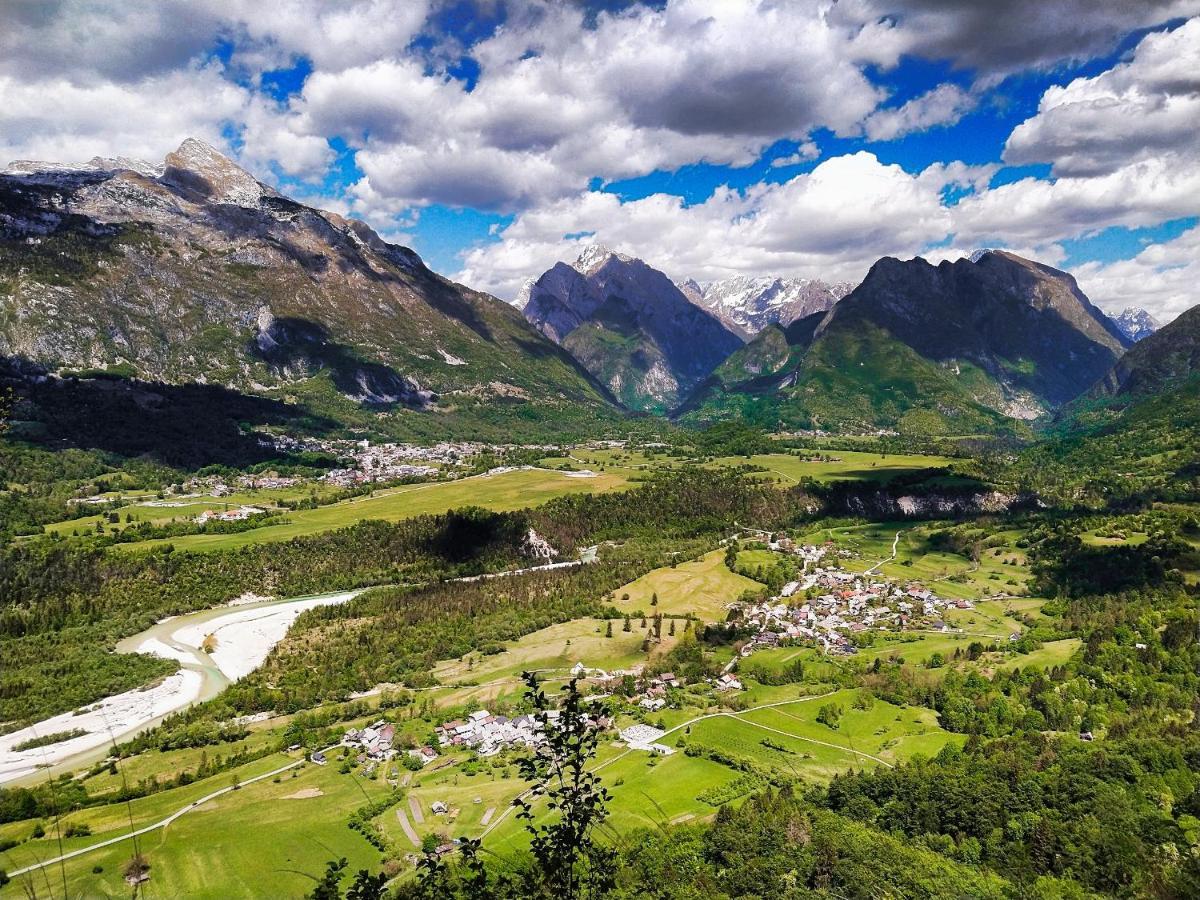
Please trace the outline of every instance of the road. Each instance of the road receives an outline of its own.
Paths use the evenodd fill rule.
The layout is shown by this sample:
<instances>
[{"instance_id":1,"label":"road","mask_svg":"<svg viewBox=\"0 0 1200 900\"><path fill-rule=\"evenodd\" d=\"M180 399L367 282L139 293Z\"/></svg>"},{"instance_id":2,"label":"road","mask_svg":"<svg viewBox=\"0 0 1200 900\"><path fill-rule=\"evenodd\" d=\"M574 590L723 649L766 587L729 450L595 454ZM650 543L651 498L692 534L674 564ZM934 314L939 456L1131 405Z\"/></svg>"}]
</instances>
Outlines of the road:
<instances>
[{"instance_id":1,"label":"road","mask_svg":"<svg viewBox=\"0 0 1200 900\"><path fill-rule=\"evenodd\" d=\"M100 842L9 872L9 877L14 878L91 852L112 845L167 827L182 816L196 809L211 800L259 781L273 777L297 767L304 763L304 759L297 759L286 765L231 786L214 791L183 807L160 821ZM329 753L340 745L333 745L322 752Z\"/></svg>"}]
</instances>

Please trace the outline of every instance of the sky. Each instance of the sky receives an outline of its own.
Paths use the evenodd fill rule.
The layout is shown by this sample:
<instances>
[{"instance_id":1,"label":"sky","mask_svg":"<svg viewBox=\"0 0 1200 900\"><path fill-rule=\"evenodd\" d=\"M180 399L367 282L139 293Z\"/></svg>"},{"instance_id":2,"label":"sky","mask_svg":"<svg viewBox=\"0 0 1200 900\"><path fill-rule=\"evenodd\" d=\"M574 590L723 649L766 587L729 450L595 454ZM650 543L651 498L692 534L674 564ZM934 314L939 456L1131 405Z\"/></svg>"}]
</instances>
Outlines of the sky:
<instances>
[{"instance_id":1,"label":"sky","mask_svg":"<svg viewBox=\"0 0 1200 900\"><path fill-rule=\"evenodd\" d=\"M881 255L953 260L979 247L1006 248L1072 272L1091 299L1110 313L1138 305L1165 322L1199 301L1200 247L1200 0L658 0L654 2L542 2L538 0L62 0L9 0L0 6L0 166L9 160L83 161L95 156L160 160L189 136L209 141L262 179L304 202L365 220L389 240L411 246L437 271L510 301L526 281L595 242L642 258L674 278L706 281L741 275L858 281Z\"/></svg>"}]
</instances>

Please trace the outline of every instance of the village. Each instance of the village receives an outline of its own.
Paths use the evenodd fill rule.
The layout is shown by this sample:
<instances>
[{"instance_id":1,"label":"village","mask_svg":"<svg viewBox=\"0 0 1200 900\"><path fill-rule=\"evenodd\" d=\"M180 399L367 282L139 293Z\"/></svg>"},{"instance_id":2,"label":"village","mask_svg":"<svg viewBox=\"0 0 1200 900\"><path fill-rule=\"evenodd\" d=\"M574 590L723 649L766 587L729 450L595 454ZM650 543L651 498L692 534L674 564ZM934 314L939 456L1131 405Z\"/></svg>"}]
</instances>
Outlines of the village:
<instances>
[{"instance_id":1,"label":"village","mask_svg":"<svg viewBox=\"0 0 1200 900\"><path fill-rule=\"evenodd\" d=\"M867 572L857 573L845 570L835 562L820 563L832 555L843 558L852 555L849 550L834 550L833 546L795 545L785 537L768 544L770 550L796 555L804 561L802 578L785 584L779 595L749 606L729 604L740 613L740 622L754 633L740 655L747 656L760 649L778 646L782 643L808 642L829 654L852 655L858 652L853 637L871 631L929 631L947 633L955 630L943 620L943 610L974 608L970 600L943 598L916 581L900 582Z\"/></svg>"}]
</instances>

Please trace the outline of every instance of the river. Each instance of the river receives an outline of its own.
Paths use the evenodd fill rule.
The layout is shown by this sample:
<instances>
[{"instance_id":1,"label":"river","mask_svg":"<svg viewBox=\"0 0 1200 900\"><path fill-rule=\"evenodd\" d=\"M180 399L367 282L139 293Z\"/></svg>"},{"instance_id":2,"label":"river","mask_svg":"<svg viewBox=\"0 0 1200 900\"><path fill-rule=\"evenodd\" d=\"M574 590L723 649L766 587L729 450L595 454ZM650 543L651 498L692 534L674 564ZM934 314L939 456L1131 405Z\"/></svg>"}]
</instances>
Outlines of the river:
<instances>
[{"instance_id":1,"label":"river","mask_svg":"<svg viewBox=\"0 0 1200 900\"><path fill-rule=\"evenodd\" d=\"M113 743L125 740L160 723L167 715L211 698L261 665L301 612L314 607L346 602L360 591L347 591L280 600L270 600L213 608L162 620L144 631L121 641L115 650L121 653L146 653L180 662L180 671L152 684L106 698L82 709L68 712L0 737L0 784L28 784L105 759ZM78 730L85 734L46 746L17 752L12 747L33 738Z\"/></svg>"}]
</instances>

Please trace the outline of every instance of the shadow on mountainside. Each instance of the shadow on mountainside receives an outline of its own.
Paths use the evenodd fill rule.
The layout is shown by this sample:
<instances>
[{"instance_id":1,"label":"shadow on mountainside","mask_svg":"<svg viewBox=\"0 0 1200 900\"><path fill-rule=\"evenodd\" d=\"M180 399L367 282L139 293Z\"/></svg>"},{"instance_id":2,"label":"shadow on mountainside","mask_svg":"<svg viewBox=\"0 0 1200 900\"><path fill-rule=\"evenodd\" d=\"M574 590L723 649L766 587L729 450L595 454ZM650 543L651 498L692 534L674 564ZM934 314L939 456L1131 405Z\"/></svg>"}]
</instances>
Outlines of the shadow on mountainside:
<instances>
[{"instance_id":1,"label":"shadow on mountainside","mask_svg":"<svg viewBox=\"0 0 1200 900\"><path fill-rule=\"evenodd\" d=\"M399 404L418 409L426 408L436 401L436 395L421 388L416 381L383 364L363 359L353 348L334 340L324 325L302 318L284 317L272 320L265 329L258 332L248 348L251 354L261 359L279 374L292 377L309 377L323 371L327 372L339 392L366 405L384 407Z\"/></svg>"},{"instance_id":2,"label":"shadow on mountainside","mask_svg":"<svg viewBox=\"0 0 1200 900\"><path fill-rule=\"evenodd\" d=\"M0 386L12 386L16 397L10 437L51 448L71 447L106 451L127 457L148 456L172 466L193 469L212 464L243 466L280 457L280 453L262 442L250 428L265 425L282 427L293 433L327 434L339 429L338 423L299 407L271 399L245 395L220 386L196 384L175 385L143 381L101 372L92 377L57 378L20 359L0 357Z\"/></svg>"}]
</instances>

